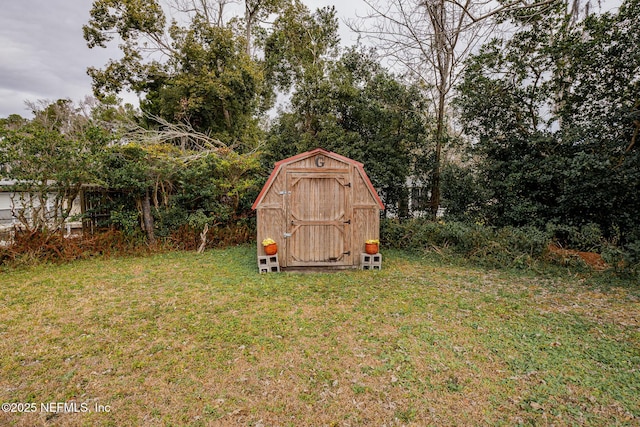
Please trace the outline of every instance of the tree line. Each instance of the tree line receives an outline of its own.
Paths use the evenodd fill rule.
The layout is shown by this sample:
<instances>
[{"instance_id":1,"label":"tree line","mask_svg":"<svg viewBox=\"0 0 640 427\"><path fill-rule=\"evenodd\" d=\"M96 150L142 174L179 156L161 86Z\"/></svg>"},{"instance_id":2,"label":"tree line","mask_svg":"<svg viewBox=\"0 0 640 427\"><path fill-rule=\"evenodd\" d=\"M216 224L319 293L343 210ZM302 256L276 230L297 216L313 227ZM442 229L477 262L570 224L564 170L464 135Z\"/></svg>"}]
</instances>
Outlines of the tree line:
<instances>
[{"instance_id":1,"label":"tree line","mask_svg":"<svg viewBox=\"0 0 640 427\"><path fill-rule=\"evenodd\" d=\"M637 140L640 127L640 37L638 0L625 0L617 10L596 14L589 3L553 1L499 3L493 10L472 2L395 0L386 8L369 1L367 18L350 24L369 43L343 48L338 35L339 21L334 7L311 10L299 1L247 0L234 12L225 1L95 0L83 33L89 49L118 43L123 57L87 71L93 80L94 99L78 104L66 100L32 105L33 119L13 115L0 120L0 161L3 178L10 179L22 198L32 200L32 212L21 220L31 228L57 227L69 214L70 203L83 187L108 191L109 215L104 224L144 236L150 242L187 228L196 234L205 227L251 225L250 205L275 161L318 146L363 162L385 205L386 216L411 217L413 207L432 219L442 206L448 218L493 226L598 226L604 237L637 251L640 240L640 163ZM126 89L140 96L140 110L121 104L116 95ZM429 197L428 204L411 206L420 193ZM49 196L55 209L37 211ZM274 107L286 95L286 106Z\"/></svg>"}]
</instances>

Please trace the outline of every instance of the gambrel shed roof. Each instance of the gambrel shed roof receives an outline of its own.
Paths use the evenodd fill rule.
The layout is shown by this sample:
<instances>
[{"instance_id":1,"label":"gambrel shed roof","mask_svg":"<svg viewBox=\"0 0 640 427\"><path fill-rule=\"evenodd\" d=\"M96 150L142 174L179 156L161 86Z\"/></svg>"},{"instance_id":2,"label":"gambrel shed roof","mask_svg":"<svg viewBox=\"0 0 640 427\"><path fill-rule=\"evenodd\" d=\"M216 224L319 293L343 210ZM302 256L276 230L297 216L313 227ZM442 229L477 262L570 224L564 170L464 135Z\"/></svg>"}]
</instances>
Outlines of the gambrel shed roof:
<instances>
[{"instance_id":1,"label":"gambrel shed roof","mask_svg":"<svg viewBox=\"0 0 640 427\"><path fill-rule=\"evenodd\" d=\"M381 210L384 210L384 205L369 178L364 170L363 164L347 157L319 148L317 148L276 162L273 170L258 196L252 206L254 211L260 204L272 185L275 179L283 168L287 165L311 157L321 154L341 162L348 164L353 165L365 183L367 188L371 195L378 205Z\"/></svg>"}]
</instances>

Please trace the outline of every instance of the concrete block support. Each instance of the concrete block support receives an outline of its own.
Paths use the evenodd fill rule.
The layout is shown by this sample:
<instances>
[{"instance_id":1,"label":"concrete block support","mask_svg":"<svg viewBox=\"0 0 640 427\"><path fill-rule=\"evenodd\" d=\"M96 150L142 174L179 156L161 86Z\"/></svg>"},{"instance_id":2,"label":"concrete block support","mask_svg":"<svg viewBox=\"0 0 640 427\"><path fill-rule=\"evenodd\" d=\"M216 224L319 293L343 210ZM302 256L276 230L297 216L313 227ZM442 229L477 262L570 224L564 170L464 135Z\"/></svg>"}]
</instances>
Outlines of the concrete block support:
<instances>
[{"instance_id":1,"label":"concrete block support","mask_svg":"<svg viewBox=\"0 0 640 427\"><path fill-rule=\"evenodd\" d=\"M280 267L278 258L278 254L273 255L263 256L258 256L258 262L259 272L262 273L276 272L280 272Z\"/></svg>"},{"instance_id":2,"label":"concrete block support","mask_svg":"<svg viewBox=\"0 0 640 427\"><path fill-rule=\"evenodd\" d=\"M361 253L360 266L361 270L381 270L382 262L382 255L379 253L371 255L366 253Z\"/></svg>"}]
</instances>

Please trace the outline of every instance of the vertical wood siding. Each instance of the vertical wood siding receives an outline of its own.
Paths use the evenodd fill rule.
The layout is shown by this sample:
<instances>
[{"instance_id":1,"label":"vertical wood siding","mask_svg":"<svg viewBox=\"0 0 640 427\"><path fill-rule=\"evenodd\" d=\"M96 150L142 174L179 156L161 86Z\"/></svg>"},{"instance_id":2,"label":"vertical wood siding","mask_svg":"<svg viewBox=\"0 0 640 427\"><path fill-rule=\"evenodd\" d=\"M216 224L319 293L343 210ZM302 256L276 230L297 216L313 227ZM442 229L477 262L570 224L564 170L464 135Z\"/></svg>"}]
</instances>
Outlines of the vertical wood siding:
<instances>
[{"instance_id":1,"label":"vertical wood siding","mask_svg":"<svg viewBox=\"0 0 640 427\"><path fill-rule=\"evenodd\" d=\"M283 163L257 207L257 236L258 254L263 255L262 239L273 238L278 244L281 267L328 266L357 266L360 260L360 253L364 251L364 240L379 238L379 205L359 169L346 161L325 155L318 160L316 154L305 158L298 157L290 163Z\"/></svg>"}]
</instances>

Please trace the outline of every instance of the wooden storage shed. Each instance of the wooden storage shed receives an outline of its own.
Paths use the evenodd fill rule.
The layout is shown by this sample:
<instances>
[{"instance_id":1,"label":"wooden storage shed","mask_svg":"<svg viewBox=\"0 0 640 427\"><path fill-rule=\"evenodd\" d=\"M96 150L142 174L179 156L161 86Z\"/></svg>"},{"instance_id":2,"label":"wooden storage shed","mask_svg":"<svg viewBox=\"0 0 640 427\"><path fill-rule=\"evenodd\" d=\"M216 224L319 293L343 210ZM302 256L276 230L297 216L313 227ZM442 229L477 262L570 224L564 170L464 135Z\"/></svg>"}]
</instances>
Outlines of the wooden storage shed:
<instances>
[{"instance_id":1,"label":"wooden storage shed","mask_svg":"<svg viewBox=\"0 0 640 427\"><path fill-rule=\"evenodd\" d=\"M360 265L360 254L364 252L366 239L379 239L379 224L380 212L384 206L363 168L363 164L335 153L320 149L316 149L277 162L272 172L252 207L257 211L257 244L259 256L265 255L262 240L270 237L277 242L279 263L281 268L314 267L355 268Z\"/></svg>"}]
</instances>

